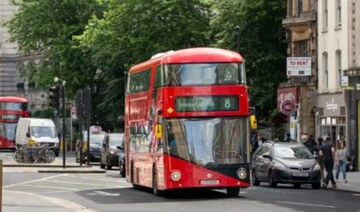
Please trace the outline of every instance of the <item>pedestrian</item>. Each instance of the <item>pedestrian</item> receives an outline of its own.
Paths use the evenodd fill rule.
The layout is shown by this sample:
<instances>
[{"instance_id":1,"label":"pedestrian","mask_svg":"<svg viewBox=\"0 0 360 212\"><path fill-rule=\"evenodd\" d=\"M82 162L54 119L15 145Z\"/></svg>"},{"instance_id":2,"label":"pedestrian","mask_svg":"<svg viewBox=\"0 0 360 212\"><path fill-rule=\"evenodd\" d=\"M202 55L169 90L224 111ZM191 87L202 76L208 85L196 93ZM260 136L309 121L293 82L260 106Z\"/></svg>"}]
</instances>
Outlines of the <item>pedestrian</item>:
<instances>
[{"instance_id":1,"label":"pedestrian","mask_svg":"<svg viewBox=\"0 0 360 212\"><path fill-rule=\"evenodd\" d=\"M323 144L324 139L321 137L320 137L317 139L318 143L316 148L317 162L318 163L320 167L321 177L322 181L324 181L325 180L324 175L324 165L323 158L319 153L321 148Z\"/></svg>"},{"instance_id":2,"label":"pedestrian","mask_svg":"<svg viewBox=\"0 0 360 212\"><path fill-rule=\"evenodd\" d=\"M336 183L333 174L334 163L335 155L335 149L329 136L326 139L326 143L322 146L320 150L319 155L323 157L324 165L325 169L327 173L326 177L323 183L323 187L326 189L328 188L328 184L330 180L332 184L332 188L336 188Z\"/></svg>"},{"instance_id":3,"label":"pedestrian","mask_svg":"<svg viewBox=\"0 0 360 212\"><path fill-rule=\"evenodd\" d=\"M287 133L286 137L285 142L292 142L291 135L290 133Z\"/></svg>"},{"instance_id":4,"label":"pedestrian","mask_svg":"<svg viewBox=\"0 0 360 212\"><path fill-rule=\"evenodd\" d=\"M302 136L301 134L300 141L303 145L308 139L308 136L306 134L303 134Z\"/></svg>"},{"instance_id":5,"label":"pedestrian","mask_svg":"<svg viewBox=\"0 0 360 212\"><path fill-rule=\"evenodd\" d=\"M309 150L312 154L316 154L316 150L317 144L315 140L314 140L312 135L310 135L308 139L304 142L304 144Z\"/></svg>"},{"instance_id":6,"label":"pedestrian","mask_svg":"<svg viewBox=\"0 0 360 212\"><path fill-rule=\"evenodd\" d=\"M339 150L338 148L336 151L336 155L335 159L336 163L336 181L338 181L340 171L343 175L343 179L345 183L347 183L346 172L346 161L347 157L345 145L345 142L340 142Z\"/></svg>"}]
</instances>

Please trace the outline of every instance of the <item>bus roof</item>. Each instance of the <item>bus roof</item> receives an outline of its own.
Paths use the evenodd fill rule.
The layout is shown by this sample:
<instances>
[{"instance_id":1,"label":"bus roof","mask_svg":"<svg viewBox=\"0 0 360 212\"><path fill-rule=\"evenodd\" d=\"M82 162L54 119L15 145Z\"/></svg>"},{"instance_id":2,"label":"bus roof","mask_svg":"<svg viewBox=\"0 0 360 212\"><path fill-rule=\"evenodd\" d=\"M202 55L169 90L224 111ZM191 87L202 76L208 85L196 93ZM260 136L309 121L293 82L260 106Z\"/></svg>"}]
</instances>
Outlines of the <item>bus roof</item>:
<instances>
[{"instance_id":1,"label":"bus roof","mask_svg":"<svg viewBox=\"0 0 360 212\"><path fill-rule=\"evenodd\" d=\"M232 62L237 63L245 61L239 53L223 49L216 48L202 47L198 47L196 48L191 48L175 51L170 51L156 57L147 61L141 63L134 66L130 69L130 72L141 70L150 66L155 63L169 64L186 63L213 63Z\"/></svg>"},{"instance_id":2,"label":"bus roof","mask_svg":"<svg viewBox=\"0 0 360 212\"><path fill-rule=\"evenodd\" d=\"M12 102L27 103L28 101L28 100L24 98L20 97L12 96L2 96L4 97L0 97L0 102Z\"/></svg>"}]
</instances>

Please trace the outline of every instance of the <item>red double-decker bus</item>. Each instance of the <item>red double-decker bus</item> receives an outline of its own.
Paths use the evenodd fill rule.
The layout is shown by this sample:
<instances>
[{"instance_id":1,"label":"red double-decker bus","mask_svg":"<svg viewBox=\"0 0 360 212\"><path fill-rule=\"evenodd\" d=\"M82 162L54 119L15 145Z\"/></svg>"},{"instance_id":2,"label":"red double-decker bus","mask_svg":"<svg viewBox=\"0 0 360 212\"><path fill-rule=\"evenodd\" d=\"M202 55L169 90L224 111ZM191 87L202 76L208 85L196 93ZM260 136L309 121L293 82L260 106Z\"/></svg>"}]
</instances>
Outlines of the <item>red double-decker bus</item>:
<instances>
[{"instance_id":1,"label":"red double-decker bus","mask_svg":"<svg viewBox=\"0 0 360 212\"><path fill-rule=\"evenodd\" d=\"M127 88L125 100L125 131L126 179L135 186L139 185L152 188L155 195L165 190L191 188L203 188L226 189L228 196L237 196L241 188L246 188L250 186L249 162L249 104L244 61L238 53L226 50L213 48L191 48L182 50L169 52L153 56L152 59L134 66L129 70Z\"/></svg>"},{"instance_id":2,"label":"red double-decker bus","mask_svg":"<svg viewBox=\"0 0 360 212\"><path fill-rule=\"evenodd\" d=\"M27 99L19 97L9 96L0 97L0 149L15 149L16 147L15 140L16 128L19 118L24 117L29 117L29 111L27 110L28 104Z\"/></svg>"}]
</instances>

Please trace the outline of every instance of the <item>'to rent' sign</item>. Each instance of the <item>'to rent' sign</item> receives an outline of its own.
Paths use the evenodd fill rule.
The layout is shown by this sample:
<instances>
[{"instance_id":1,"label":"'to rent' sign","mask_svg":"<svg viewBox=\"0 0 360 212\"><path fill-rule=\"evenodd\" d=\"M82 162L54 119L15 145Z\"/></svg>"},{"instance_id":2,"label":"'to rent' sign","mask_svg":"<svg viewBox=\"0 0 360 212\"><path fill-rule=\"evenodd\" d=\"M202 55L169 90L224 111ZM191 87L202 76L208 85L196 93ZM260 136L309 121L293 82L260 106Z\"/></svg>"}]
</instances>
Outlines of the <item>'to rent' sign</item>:
<instances>
[{"instance_id":1,"label":"'to rent' sign","mask_svg":"<svg viewBox=\"0 0 360 212\"><path fill-rule=\"evenodd\" d=\"M311 58L309 57L287 57L287 76L311 76Z\"/></svg>"}]
</instances>

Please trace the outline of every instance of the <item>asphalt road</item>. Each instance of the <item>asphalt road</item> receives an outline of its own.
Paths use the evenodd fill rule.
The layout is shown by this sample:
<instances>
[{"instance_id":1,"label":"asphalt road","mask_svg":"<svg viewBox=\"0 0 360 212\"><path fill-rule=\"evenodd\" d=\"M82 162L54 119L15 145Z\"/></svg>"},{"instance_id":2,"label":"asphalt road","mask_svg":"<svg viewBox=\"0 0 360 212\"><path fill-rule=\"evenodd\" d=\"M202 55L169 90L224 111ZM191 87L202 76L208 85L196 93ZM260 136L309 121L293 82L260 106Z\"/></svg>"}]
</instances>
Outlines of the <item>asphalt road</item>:
<instances>
[{"instance_id":1,"label":"asphalt road","mask_svg":"<svg viewBox=\"0 0 360 212\"><path fill-rule=\"evenodd\" d=\"M355 193L332 190L314 190L307 186L303 186L298 190L289 185L281 185L277 188L270 188L267 183L241 191L239 197L235 198L228 198L223 191L209 191L189 190L185 191L168 193L166 197L158 197L153 195L149 189L135 190L126 182L124 178L120 178L118 170L110 170L103 174L51 174L37 173L35 168L12 168L4 167L4 183L3 190L9 194L16 194L16 192L25 192L33 194L61 199L67 202L72 202L95 211L129 211L133 212L142 211L156 212L165 211L207 212L218 211L224 212L239 211L326 211L360 211L360 195Z\"/></svg>"}]
</instances>

